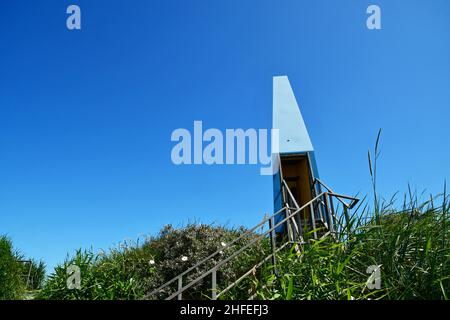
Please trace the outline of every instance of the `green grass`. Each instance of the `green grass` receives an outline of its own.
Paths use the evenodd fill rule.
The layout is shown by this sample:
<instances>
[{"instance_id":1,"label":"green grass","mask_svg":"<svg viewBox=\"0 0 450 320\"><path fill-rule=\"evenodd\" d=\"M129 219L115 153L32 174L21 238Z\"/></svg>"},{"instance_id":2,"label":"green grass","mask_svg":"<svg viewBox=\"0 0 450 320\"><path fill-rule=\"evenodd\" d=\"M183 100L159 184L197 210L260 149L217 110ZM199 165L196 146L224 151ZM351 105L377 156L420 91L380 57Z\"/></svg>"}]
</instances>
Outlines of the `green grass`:
<instances>
[{"instance_id":1,"label":"green grass","mask_svg":"<svg viewBox=\"0 0 450 320\"><path fill-rule=\"evenodd\" d=\"M190 224L184 227L175 229L168 225L155 237L151 237L142 243L125 243L105 253L95 253L90 250L78 250L73 257L67 257L64 263L58 265L48 279L43 289L36 298L41 299L141 299L147 294L159 286L195 264L205 257L222 248L222 243L230 242L245 232L245 228L231 229L220 226L213 226L201 224ZM228 262L218 273L218 278L225 283L232 280L258 262L265 252L259 247L252 247L244 253L241 259ZM81 290L72 290L67 288L67 268L73 264L77 265L81 272ZM184 298L195 299L205 299L209 294L209 278L184 293ZM185 277L185 283L197 277L220 260L223 256L219 255L194 272ZM239 241L231 248L227 250L227 254L239 249L253 237L251 235ZM175 291L177 283L175 281L174 286L170 286L158 296L152 298L160 298ZM187 257L187 261L183 261L181 257Z\"/></svg>"},{"instance_id":2,"label":"green grass","mask_svg":"<svg viewBox=\"0 0 450 320\"><path fill-rule=\"evenodd\" d=\"M288 249L278 255L276 268L267 264L223 297L227 299L243 299L256 292L259 299L447 299L450 293L450 237L448 203L443 200L444 194L419 204L415 196L398 211L391 202L379 204L379 212L369 215L367 206L362 205L346 225L342 214L337 237L328 236L319 240L310 239L297 253L294 249ZM44 299L141 299L149 292L177 275L219 248L222 242L230 242L245 230L192 224L176 230L169 226L163 229L158 236L148 239L142 243L125 244L104 254L95 254L90 251L79 251L55 269L37 298ZM219 273L221 288L237 278L260 260L269 250L267 240L260 245L252 247L238 260L229 262ZM68 290L66 286L66 269L71 263L81 267L82 281L82 290ZM209 284L207 279L184 294L184 298L197 299L210 299ZM367 285L370 274L365 272L370 265L381 265L381 289L370 290ZM223 257L219 257L184 280L193 279ZM246 243L253 235L236 245L232 250L236 250ZM176 290L176 283L163 293L168 294ZM187 262L182 261L181 256L189 257ZM439 201L440 207L434 207Z\"/></svg>"},{"instance_id":3,"label":"green grass","mask_svg":"<svg viewBox=\"0 0 450 320\"><path fill-rule=\"evenodd\" d=\"M43 262L38 262L34 260L26 260L29 262L23 263L24 257L18 250L14 248L11 240L8 237L4 236L0 236L0 299L21 299L42 288L45 276L45 266Z\"/></svg>"},{"instance_id":4,"label":"green grass","mask_svg":"<svg viewBox=\"0 0 450 320\"><path fill-rule=\"evenodd\" d=\"M345 221L345 211L340 216L336 238L329 236L320 240L312 240L298 252L292 250L279 254L276 268L270 266L265 268L262 277L253 279L260 299L442 299L447 300L450 294L450 248L449 207L445 184L443 193L434 197L430 196L429 200L419 202L417 194L410 191L405 195L400 209L396 207L395 195L387 201L383 200L376 190L377 162L379 155L380 130L377 137L373 154L369 150L368 157L369 167L373 190L373 210L369 208L367 202L363 201L361 205L353 214L349 221ZM367 284L370 274L366 273L368 267L375 265L380 266L381 285L380 289L370 290Z\"/></svg>"},{"instance_id":5,"label":"green grass","mask_svg":"<svg viewBox=\"0 0 450 320\"><path fill-rule=\"evenodd\" d=\"M255 280L259 299L401 299L448 299L450 292L450 247L448 221L448 206L437 208L430 207L428 202L419 207L413 206L405 210L396 212L389 210L383 211L367 220L355 218L351 221L352 228L342 230L339 240L329 236L320 240L312 240L298 253L293 250L279 254L277 268L267 267L262 278ZM381 286L379 290L370 290L366 284L370 275L365 272L370 265L380 265ZM275 276L275 269L279 276Z\"/></svg>"},{"instance_id":6,"label":"green grass","mask_svg":"<svg viewBox=\"0 0 450 320\"><path fill-rule=\"evenodd\" d=\"M344 224L344 214L341 214L337 237L328 236L319 240L310 239L298 252L292 248L278 254L276 267L266 264L222 298L229 299L244 299L255 293L259 299L447 299L450 294L450 237L449 204L444 193L419 204L416 196L409 195L400 209L396 209L393 200L379 203L375 212L371 213L366 203L360 206L348 223ZM201 224L191 224L177 229L167 226L157 236L148 238L142 243L125 243L104 253L95 253L91 250L79 250L55 268L42 287L44 265L33 261L32 280L26 289L25 280L29 265L17 262L24 258L14 249L10 240L0 236L0 299L23 299L27 290L37 290L34 299L141 299L151 291L222 247L222 242L228 243L243 233L245 229L230 229L220 226L212 226ZM236 260L232 260L223 267L218 274L219 284L222 289L258 262L269 250L267 238L260 244L252 247ZM184 298L197 299L209 299L210 276L184 294ZM81 290L67 290L67 268L74 264L81 268ZM252 234L235 245L229 251L213 260L184 279L185 283L199 275L228 254L240 248L256 235ZM370 275L365 272L370 265L381 265L381 289L370 290L366 284ZM158 296L152 298L162 298L176 289L176 283ZM183 256L187 257L188 261L181 261Z\"/></svg>"},{"instance_id":7,"label":"green grass","mask_svg":"<svg viewBox=\"0 0 450 320\"><path fill-rule=\"evenodd\" d=\"M11 240L5 236L0 236L0 299L17 299L22 297L25 292L25 285L22 278L22 268L21 263L17 261L21 258L20 255L13 247Z\"/></svg>"},{"instance_id":8,"label":"green grass","mask_svg":"<svg viewBox=\"0 0 450 320\"><path fill-rule=\"evenodd\" d=\"M265 264L221 298L226 299L245 299L255 294L257 299L340 299L448 299L450 295L450 235L449 206L445 186L443 193L420 202L417 195L409 190L400 206L394 197L385 202L377 192L376 186L377 164L379 153L380 130L373 154L367 153L373 189L373 210L364 199L347 222L347 212L341 211L337 225L337 233L318 240L312 239L312 231L300 251L289 248L278 254L276 266ZM43 288L35 297L41 299L142 299L150 292L195 264L212 253L223 248L222 243L229 243L245 232L244 228L235 229L201 224L190 224L177 230L168 225L155 237L150 237L142 243L125 243L104 253L95 253L91 250L79 250L56 268L42 286L44 265L34 262L32 275L34 279L28 290ZM22 298L26 289L23 280L24 267L16 261L22 258L13 248L10 240L0 236L0 299ZM231 260L220 269L217 276L220 290L257 264L270 251L268 238L242 252L238 259ZM196 278L226 256L238 250L257 235L251 234L240 241L183 279L185 284ZM195 285L182 295L186 299L210 299L210 276L203 281ZM81 269L81 288L76 290L67 289L67 268L76 264ZM369 266L379 266L381 279L380 288L371 289L368 285L370 275L367 271ZM175 291L177 282L153 298L162 298Z\"/></svg>"}]
</instances>

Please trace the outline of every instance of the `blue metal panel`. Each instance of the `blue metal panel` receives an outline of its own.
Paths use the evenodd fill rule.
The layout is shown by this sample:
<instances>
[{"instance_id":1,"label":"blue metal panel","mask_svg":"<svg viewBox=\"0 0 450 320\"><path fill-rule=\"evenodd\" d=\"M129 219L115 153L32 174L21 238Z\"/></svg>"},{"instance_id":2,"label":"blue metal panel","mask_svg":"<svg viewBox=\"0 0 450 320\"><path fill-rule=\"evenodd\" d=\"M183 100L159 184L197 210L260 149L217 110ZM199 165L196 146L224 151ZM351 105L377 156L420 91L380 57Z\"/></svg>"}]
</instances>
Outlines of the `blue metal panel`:
<instances>
[{"instance_id":1,"label":"blue metal panel","mask_svg":"<svg viewBox=\"0 0 450 320\"><path fill-rule=\"evenodd\" d=\"M273 128L279 130L279 148L280 156L287 155L308 155L311 168L312 180L319 177L312 144L297 102L288 78L287 76L278 76L273 78ZM277 212L283 207L281 180L280 174L278 171L273 178L274 211ZM275 225L283 219L285 215L284 213L275 217ZM276 232L280 233L284 232L284 225L277 227ZM320 193L320 189L311 186L315 193L314 196Z\"/></svg>"},{"instance_id":2,"label":"blue metal panel","mask_svg":"<svg viewBox=\"0 0 450 320\"><path fill-rule=\"evenodd\" d=\"M313 147L298 105L287 76L278 76L273 78L273 129L279 129L280 137L279 146L280 150L280 154L291 153L298 153L302 152L313 151Z\"/></svg>"},{"instance_id":3,"label":"blue metal panel","mask_svg":"<svg viewBox=\"0 0 450 320\"><path fill-rule=\"evenodd\" d=\"M274 175L273 176L273 190L274 208L274 212L276 212L282 209L283 207L283 201L281 185L281 180L280 171L279 171ZM283 213L278 214L280 215L275 216L274 221L275 225L285 218L285 214ZM281 225L277 227L276 226L275 232L278 233L282 233L284 230L284 224Z\"/></svg>"}]
</instances>

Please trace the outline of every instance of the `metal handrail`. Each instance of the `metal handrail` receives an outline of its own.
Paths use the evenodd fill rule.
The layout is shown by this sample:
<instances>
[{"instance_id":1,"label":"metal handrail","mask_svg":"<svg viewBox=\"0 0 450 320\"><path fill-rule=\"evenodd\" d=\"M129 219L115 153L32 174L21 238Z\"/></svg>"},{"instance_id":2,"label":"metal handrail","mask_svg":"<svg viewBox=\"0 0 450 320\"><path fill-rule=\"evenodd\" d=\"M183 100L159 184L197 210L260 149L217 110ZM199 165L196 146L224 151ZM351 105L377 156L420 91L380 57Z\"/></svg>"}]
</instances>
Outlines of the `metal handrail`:
<instances>
[{"instance_id":1,"label":"metal handrail","mask_svg":"<svg viewBox=\"0 0 450 320\"><path fill-rule=\"evenodd\" d=\"M246 236L250 235L257 229L264 225L269 220L273 217L276 216L285 210L287 208L282 208L271 216L265 218L258 224L252 228L248 230L246 230L243 234L236 238L232 241L208 256L196 264L165 283L156 289L146 296L147 297L154 295L169 285L173 283L181 277L196 269L203 264L215 256L219 254L229 248L235 243L240 240L241 240Z\"/></svg>"},{"instance_id":2,"label":"metal handrail","mask_svg":"<svg viewBox=\"0 0 450 320\"><path fill-rule=\"evenodd\" d=\"M282 245L272 253L267 256L260 262L254 266L231 284L216 295L218 297L224 294L230 290L236 285L252 273L252 271L257 269L271 258L272 258L274 254L280 251L286 247L291 242L286 242Z\"/></svg>"},{"instance_id":3,"label":"metal handrail","mask_svg":"<svg viewBox=\"0 0 450 320\"><path fill-rule=\"evenodd\" d=\"M254 239L227 258L221 261L212 268L193 280L188 284L180 289L176 292L165 299L170 300L177 296L192 286L197 283L208 275L214 272L223 265L235 257L255 243L263 238L267 233L264 233ZM267 231L272 232L277 227L281 225L298 213L297 211L281 221L272 228Z\"/></svg>"},{"instance_id":4,"label":"metal handrail","mask_svg":"<svg viewBox=\"0 0 450 320\"><path fill-rule=\"evenodd\" d=\"M228 291L238 283L244 279L254 270L259 267L272 257L275 264L275 254L291 242L286 242L276 250L274 247L272 253L266 257L222 291L218 293L216 289L217 275L217 270L226 263L240 254L258 241L262 240L266 236L274 232L274 230L285 223L293 222L300 240L304 243L294 217L307 208L311 207L311 217L313 221L314 236L317 240L317 235L315 226L314 203L318 201L326 206L326 211L328 211L329 219L336 219L331 197L335 197L348 209L352 209L359 199L335 193L318 179L314 183L319 183L328 190L321 193L307 203L300 207L293 196L284 178L281 185L287 190L289 198L293 203L295 207L289 206L289 202L282 208L269 217L265 217L260 223L245 232L222 248L211 254L194 265L162 285L145 296L145 299L155 295L168 286L178 280L178 290L165 299L170 300L178 296L178 299L182 299L182 293L209 275L212 275L212 298L215 299ZM211 268L187 284L183 286L182 280L185 275L194 270L215 256L221 253L229 248L238 241L249 235L253 235L254 231L262 226L269 221L269 229L255 238L228 257L220 261ZM286 212L285 218L273 225L272 220L284 211ZM352 203L348 204L339 198L352 199ZM332 227L333 221L330 220L331 234L335 233ZM321 221L327 226L325 222L321 215ZM330 201L330 206L327 205Z\"/></svg>"},{"instance_id":5,"label":"metal handrail","mask_svg":"<svg viewBox=\"0 0 450 320\"><path fill-rule=\"evenodd\" d=\"M293 196L291 191L288 186L286 180L285 182L284 178L282 182L283 184L287 190L290 197L290 200L292 200L294 204L297 209L299 208L299 206L296 200L295 201L295 197Z\"/></svg>"},{"instance_id":6,"label":"metal handrail","mask_svg":"<svg viewBox=\"0 0 450 320\"><path fill-rule=\"evenodd\" d=\"M177 296L181 293L188 289L210 274L214 273L223 265L235 257L268 234L286 222L291 219L297 214L322 197L327 195L329 192L324 192L319 195L292 213L286 216L286 217L270 228L265 232L257 237L225 259L216 264L214 267L205 272L185 286L181 288L176 292L165 299L170 300ZM217 296L217 292L214 297L215 299ZM272 215L271 218L272 218L276 215Z\"/></svg>"},{"instance_id":7,"label":"metal handrail","mask_svg":"<svg viewBox=\"0 0 450 320\"><path fill-rule=\"evenodd\" d=\"M208 261L215 256L219 254L229 248L235 243L240 240L241 240L246 236L253 234L253 232L266 223L271 219L281 213L287 209L295 210L299 208L298 205L288 187L284 179L283 181L285 186L288 190L291 198L296 206L296 208L284 207L273 214L272 216L266 217L260 221L260 223L250 229L246 231L241 235L229 243L224 246L223 248L219 249L203 259L195 265L189 268L175 277L165 283L145 296L147 297L152 296L156 294L160 291L181 278L190 272L196 269L203 264Z\"/></svg>"},{"instance_id":8,"label":"metal handrail","mask_svg":"<svg viewBox=\"0 0 450 320\"><path fill-rule=\"evenodd\" d=\"M354 197L338 194L336 193L319 179L315 177L314 184L318 183L325 188L331 193L330 195L334 197L344 205L347 209L351 209L358 203L360 199ZM349 204L342 200L342 198L350 200L352 200L350 204Z\"/></svg>"},{"instance_id":9,"label":"metal handrail","mask_svg":"<svg viewBox=\"0 0 450 320\"><path fill-rule=\"evenodd\" d=\"M26 288L28 289L31 278L31 273L33 265L33 262L30 260L18 260L19 263L28 263L29 265L28 276L27 274Z\"/></svg>"}]
</instances>

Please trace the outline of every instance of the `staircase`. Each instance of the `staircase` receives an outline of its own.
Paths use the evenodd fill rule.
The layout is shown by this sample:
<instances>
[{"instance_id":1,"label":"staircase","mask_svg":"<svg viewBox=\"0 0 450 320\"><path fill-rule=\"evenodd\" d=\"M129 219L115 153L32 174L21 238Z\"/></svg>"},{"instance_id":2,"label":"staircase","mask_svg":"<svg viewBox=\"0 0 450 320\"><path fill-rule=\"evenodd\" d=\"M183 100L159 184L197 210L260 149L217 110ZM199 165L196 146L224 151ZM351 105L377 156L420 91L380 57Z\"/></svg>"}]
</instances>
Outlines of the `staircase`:
<instances>
[{"instance_id":1,"label":"staircase","mask_svg":"<svg viewBox=\"0 0 450 320\"><path fill-rule=\"evenodd\" d=\"M264 264L269 262L276 267L276 254L285 248L295 246L300 251L302 246L308 242L307 236L317 239L330 234L335 237L340 223L335 211L333 200L339 201L344 207L345 218L348 222L348 210L353 208L360 199L335 193L317 178L314 182L318 184L326 190L322 192L307 203L301 206L298 205L285 180L282 180L284 207L270 216L264 218L261 222L218 250L148 294L144 299L156 299L161 298L161 293L167 291L167 289L175 286L177 289L163 298L167 300L183 300L183 293L208 277L211 285L210 298L215 301L251 275ZM233 259L239 259L245 251L265 239L270 239L271 253L264 258L249 270L238 277L235 281L219 290L217 274L221 267ZM187 276L198 270L212 259L222 255L226 250L233 247L238 241L256 233L257 235L236 251L220 260L213 267L208 269L193 280L186 281ZM279 228L284 225L285 234L280 237L275 231ZM254 299L257 294L252 294L247 299ZM350 200L348 204L345 200Z\"/></svg>"}]
</instances>

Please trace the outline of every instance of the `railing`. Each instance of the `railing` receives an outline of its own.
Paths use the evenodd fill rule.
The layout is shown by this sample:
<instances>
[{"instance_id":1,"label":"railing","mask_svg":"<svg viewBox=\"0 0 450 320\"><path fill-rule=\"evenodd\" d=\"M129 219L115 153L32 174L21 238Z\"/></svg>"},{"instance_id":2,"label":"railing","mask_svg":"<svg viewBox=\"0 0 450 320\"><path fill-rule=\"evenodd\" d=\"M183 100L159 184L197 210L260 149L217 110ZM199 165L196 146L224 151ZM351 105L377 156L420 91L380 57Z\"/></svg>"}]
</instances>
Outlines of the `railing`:
<instances>
[{"instance_id":1,"label":"railing","mask_svg":"<svg viewBox=\"0 0 450 320\"><path fill-rule=\"evenodd\" d=\"M352 209L359 201L359 199L355 197L348 196L335 193L334 191L317 178L314 180L314 184L319 184L325 188L332 196L337 198L347 209ZM342 199L346 199L351 200L350 204L347 203L342 200Z\"/></svg>"},{"instance_id":2,"label":"railing","mask_svg":"<svg viewBox=\"0 0 450 320\"><path fill-rule=\"evenodd\" d=\"M286 182L282 180L282 189L285 201L284 207L269 217L264 218L261 222L218 250L148 294L145 298L150 299L160 293L164 289L177 282L177 291L169 295L165 300L171 300L175 298L179 300L183 299L183 293L187 290L207 277L211 276L211 299L215 300L229 291L267 261L272 260L272 263L276 269L276 254L290 244L302 245L305 243L303 235L303 224L308 224L308 221L302 221L301 214L309 209L310 217L309 222L314 239L318 238L316 223L321 222L331 233L335 233L333 223L336 219L332 202L332 198L339 198L349 199L357 202L358 199L333 193L331 190L324 186L328 190L323 192L307 203L300 207L293 196ZM236 280L219 292L217 282L217 272L224 265L258 242L266 238L270 236L271 253L264 258ZM211 268L207 270L193 280L186 284L183 283L183 278L229 248L234 244L248 236L255 236L254 232L259 228L264 228L265 223L268 223L268 229L255 237L228 257L220 261ZM277 248L277 243L275 235L275 230L282 225L286 225L288 233L288 239ZM275 223L275 217L284 214L282 219ZM318 214L318 221L316 221L316 211Z\"/></svg>"},{"instance_id":3,"label":"railing","mask_svg":"<svg viewBox=\"0 0 450 320\"><path fill-rule=\"evenodd\" d=\"M348 210L350 210L355 207L359 200L358 198L339 194L336 193L318 178L317 177L314 181L314 185L318 184L326 189L332 197L330 197L330 201L331 209L333 213L333 215L335 215L335 211L332 199L333 197L337 199L343 206L344 208L343 212L344 212L346 226L349 223L350 219L348 212ZM352 200L348 203L342 200L343 199ZM337 224L337 221L335 221L335 224Z\"/></svg>"},{"instance_id":4,"label":"railing","mask_svg":"<svg viewBox=\"0 0 450 320\"><path fill-rule=\"evenodd\" d=\"M18 260L19 263L28 264L29 266L27 275L23 277L26 277L26 287L28 290L29 286L31 280L31 284L33 287L33 279L31 277L31 273L33 265L31 260Z\"/></svg>"}]
</instances>

